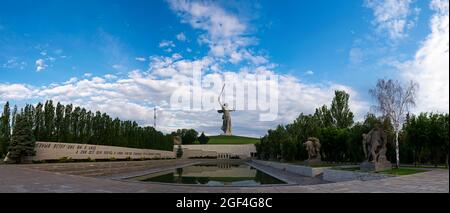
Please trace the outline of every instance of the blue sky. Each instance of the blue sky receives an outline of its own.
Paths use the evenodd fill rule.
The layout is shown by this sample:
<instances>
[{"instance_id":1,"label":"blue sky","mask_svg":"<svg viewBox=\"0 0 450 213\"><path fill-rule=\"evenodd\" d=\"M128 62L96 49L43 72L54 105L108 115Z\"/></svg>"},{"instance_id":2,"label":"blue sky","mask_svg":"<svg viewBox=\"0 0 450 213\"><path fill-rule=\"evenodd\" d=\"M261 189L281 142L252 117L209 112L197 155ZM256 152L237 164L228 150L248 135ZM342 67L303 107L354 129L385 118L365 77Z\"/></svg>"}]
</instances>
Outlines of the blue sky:
<instances>
[{"instance_id":1,"label":"blue sky","mask_svg":"<svg viewBox=\"0 0 450 213\"><path fill-rule=\"evenodd\" d=\"M440 77L448 77L448 20L448 0L394 0L372 1L325 0L241 1L141 1L137 0L79 1L22 1L2 0L0 8L0 93L2 102L8 100L18 104L33 103L50 98L64 102L74 102L93 109L100 109L126 119L137 119L143 125L152 123L151 107L165 104L157 102L168 97L158 97L163 89L148 84L143 90L154 99L126 99L130 96L111 87L131 79L162 79L154 74L157 61L161 67L170 65L160 63L166 59L188 62L207 61L206 73L237 72L262 69L291 78L293 84L320 98L299 103L281 102L290 106L287 115L281 115L279 120L259 125L253 129L246 127L247 118L236 120L237 127L241 126L242 134L260 135L275 124L288 122L301 112L311 113L314 107L328 103L334 88L347 88L354 97L353 108L361 119L372 103L367 91L374 86L378 78L393 78L402 81L412 80L432 82L421 86L422 91L419 96L428 97L447 87L447 92L432 99L442 100L432 104L425 97L418 105L418 111L448 111L448 81ZM191 113L167 112L161 122L161 128L171 129L185 125L199 128L212 134L218 133L214 123L192 119L201 115ZM440 52L427 52L427 44L432 45L434 40L441 41L436 44L444 49ZM126 113L113 110L118 103L130 103ZM439 67L429 67L421 60L438 61ZM433 30L433 17L442 23L439 30ZM430 75L437 76L438 83L429 80ZM96 85L82 87L82 81ZM425 57L417 57L417 52L425 52ZM137 84L130 84L129 92L134 90ZM165 82L153 82L161 87ZM214 116L204 116L213 120L218 119ZM109 97L107 91L117 95ZM76 95L85 92L90 95Z\"/></svg>"}]
</instances>

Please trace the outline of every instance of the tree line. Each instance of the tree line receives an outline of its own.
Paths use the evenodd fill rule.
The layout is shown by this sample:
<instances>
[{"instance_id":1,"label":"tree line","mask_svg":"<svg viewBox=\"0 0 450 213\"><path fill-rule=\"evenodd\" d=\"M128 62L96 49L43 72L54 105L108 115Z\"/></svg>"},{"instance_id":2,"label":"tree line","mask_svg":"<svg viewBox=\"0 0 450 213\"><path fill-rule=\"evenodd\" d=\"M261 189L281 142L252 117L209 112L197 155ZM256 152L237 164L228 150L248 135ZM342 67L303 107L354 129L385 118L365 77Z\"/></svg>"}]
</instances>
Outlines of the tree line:
<instances>
[{"instance_id":1,"label":"tree line","mask_svg":"<svg viewBox=\"0 0 450 213\"><path fill-rule=\"evenodd\" d=\"M9 102L4 105L3 112L0 118L0 155L5 155L8 151L8 147L11 141L11 134L14 134L14 127L18 116L22 117L29 125L33 134L34 140L39 141L73 143L116 146L135 148L140 148L166 150L173 151L173 146L172 135L160 132L149 126L141 127L135 121L125 120L121 120L118 118L113 118L106 114L99 111L93 112L81 107L70 104L64 105L58 102L55 106L52 100L47 100L44 104L39 103L35 106L28 104L18 112L16 105L11 113Z\"/></svg>"},{"instance_id":2,"label":"tree line","mask_svg":"<svg viewBox=\"0 0 450 213\"><path fill-rule=\"evenodd\" d=\"M293 122L286 125L279 125L274 129L270 129L256 146L258 157L265 160L303 161L309 158L304 144L308 137L316 137L320 139L322 160L329 162L347 162L358 163L364 161L364 156L362 148L362 134L368 132L377 125L383 128L388 135L387 156L391 162L396 163L396 138L398 138L400 149L399 155L402 163L439 164L448 164L449 124L449 114L435 114L423 113L417 115L406 114L406 120L397 134L389 116L376 116L369 112L363 121L355 122L349 107L349 95L344 91L336 91L330 107L325 105L316 109L314 114L300 114Z\"/></svg>"},{"instance_id":3,"label":"tree line","mask_svg":"<svg viewBox=\"0 0 450 213\"><path fill-rule=\"evenodd\" d=\"M178 130L171 133L172 136L178 136L181 138L182 144L188 145L189 144L193 144L197 142L200 144L206 144L209 142L210 138L205 135L203 131L200 135L199 137L198 135L199 133L194 129L178 129Z\"/></svg>"}]
</instances>

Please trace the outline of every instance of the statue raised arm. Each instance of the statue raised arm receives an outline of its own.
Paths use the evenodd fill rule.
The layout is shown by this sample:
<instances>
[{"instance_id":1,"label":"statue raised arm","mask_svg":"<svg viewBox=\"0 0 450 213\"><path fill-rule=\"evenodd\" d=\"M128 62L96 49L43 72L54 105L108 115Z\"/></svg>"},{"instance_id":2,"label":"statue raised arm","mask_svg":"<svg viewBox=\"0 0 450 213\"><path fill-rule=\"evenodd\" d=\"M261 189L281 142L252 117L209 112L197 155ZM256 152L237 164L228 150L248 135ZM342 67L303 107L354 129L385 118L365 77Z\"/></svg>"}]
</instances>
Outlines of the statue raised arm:
<instances>
[{"instance_id":1,"label":"statue raised arm","mask_svg":"<svg viewBox=\"0 0 450 213\"><path fill-rule=\"evenodd\" d=\"M222 103L221 98L222 95L224 91L225 85L225 83L222 88L222 90L220 94L219 93L218 101L221 107L221 110L218 110L218 113L222 113L222 119L223 121L222 128L221 128L224 133L224 135L231 135L231 116L230 112L235 111L234 109L232 110L228 109L228 104L226 103Z\"/></svg>"}]
</instances>

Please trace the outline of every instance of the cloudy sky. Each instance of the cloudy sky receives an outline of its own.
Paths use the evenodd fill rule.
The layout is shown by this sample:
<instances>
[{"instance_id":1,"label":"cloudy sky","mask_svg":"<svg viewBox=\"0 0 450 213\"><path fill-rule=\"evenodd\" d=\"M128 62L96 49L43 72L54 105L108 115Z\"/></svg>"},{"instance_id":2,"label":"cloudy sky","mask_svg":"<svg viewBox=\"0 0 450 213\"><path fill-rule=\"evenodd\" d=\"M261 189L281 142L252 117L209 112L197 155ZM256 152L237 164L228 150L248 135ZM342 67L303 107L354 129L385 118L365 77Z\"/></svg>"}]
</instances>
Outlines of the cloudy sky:
<instances>
[{"instance_id":1,"label":"cloudy sky","mask_svg":"<svg viewBox=\"0 0 450 213\"><path fill-rule=\"evenodd\" d=\"M330 103L335 89L343 89L351 94L351 107L358 119L364 118L373 102L367 91L374 86L378 78L391 78L406 82L413 80L419 83L417 106L413 111L449 112L449 0L368 0L362 1L330 0L192 1L177 0L157 1L123 0L93 1L89 0L61 1L2 0L0 4L0 104L9 101L20 106L26 103L34 104L47 99L79 105L92 110L100 110L121 118L135 120L144 125L153 125L153 107L158 107L157 129L169 131L179 128L193 128L211 134L220 134L221 116L213 110L205 111L171 110L169 104L170 96L180 86L174 77L183 78L189 77L189 72L194 66L202 68L202 78L221 78L227 74L239 76L250 73L269 73L279 75L279 112L275 121L258 121L258 111L244 110L233 112L233 132L240 135L260 136L278 124L290 122L301 113L312 113L316 107Z\"/></svg>"}]
</instances>

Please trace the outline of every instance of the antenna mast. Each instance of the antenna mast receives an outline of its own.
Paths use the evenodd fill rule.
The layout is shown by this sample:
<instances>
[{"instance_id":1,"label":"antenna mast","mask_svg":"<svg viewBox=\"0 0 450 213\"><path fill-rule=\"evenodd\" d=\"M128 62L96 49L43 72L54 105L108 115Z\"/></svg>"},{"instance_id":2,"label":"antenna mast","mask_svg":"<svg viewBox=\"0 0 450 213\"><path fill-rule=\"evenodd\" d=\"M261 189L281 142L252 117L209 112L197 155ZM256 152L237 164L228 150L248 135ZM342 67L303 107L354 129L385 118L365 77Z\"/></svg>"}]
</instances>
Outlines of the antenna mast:
<instances>
[{"instance_id":1,"label":"antenna mast","mask_svg":"<svg viewBox=\"0 0 450 213\"><path fill-rule=\"evenodd\" d=\"M154 108L154 128L156 131L156 105Z\"/></svg>"}]
</instances>

